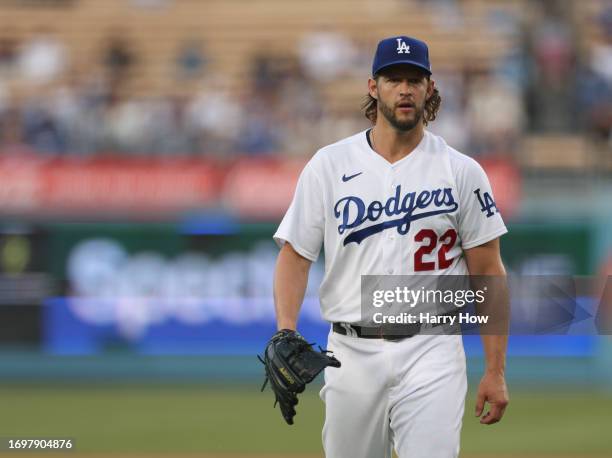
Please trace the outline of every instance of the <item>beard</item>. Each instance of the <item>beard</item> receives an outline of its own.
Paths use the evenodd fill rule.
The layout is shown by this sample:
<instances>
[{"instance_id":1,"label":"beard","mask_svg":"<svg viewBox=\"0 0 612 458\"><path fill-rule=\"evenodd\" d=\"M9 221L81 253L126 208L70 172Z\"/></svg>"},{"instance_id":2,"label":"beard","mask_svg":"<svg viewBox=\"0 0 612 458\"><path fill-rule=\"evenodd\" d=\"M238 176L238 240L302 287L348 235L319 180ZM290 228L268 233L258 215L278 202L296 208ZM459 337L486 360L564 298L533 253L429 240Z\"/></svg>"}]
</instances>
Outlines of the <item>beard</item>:
<instances>
[{"instance_id":1,"label":"beard","mask_svg":"<svg viewBox=\"0 0 612 458\"><path fill-rule=\"evenodd\" d=\"M399 131L404 132L412 130L419 122L423 116L425 106L424 102L421 106L414 105L414 117L401 120L395 115L395 108L386 104L379 99L378 103L381 112L390 125Z\"/></svg>"}]
</instances>

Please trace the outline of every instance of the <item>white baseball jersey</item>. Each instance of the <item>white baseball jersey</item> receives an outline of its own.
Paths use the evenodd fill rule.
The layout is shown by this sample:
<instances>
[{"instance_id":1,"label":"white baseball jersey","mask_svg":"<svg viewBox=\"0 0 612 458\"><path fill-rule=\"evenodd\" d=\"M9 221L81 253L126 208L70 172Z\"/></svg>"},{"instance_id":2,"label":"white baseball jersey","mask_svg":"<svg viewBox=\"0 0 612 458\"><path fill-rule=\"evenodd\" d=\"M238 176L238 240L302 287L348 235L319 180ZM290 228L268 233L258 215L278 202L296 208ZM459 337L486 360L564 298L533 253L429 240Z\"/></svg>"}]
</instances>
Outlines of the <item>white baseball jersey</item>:
<instances>
[{"instance_id":1,"label":"white baseball jersey","mask_svg":"<svg viewBox=\"0 0 612 458\"><path fill-rule=\"evenodd\" d=\"M409 155L392 164L371 149L364 131L319 150L306 165L299 179L293 200L274 237L279 246L288 241L300 255L315 262L323 245L325 250L325 275L320 288L320 299L323 319L332 322L360 323L361 275L406 275L422 273L464 275L468 270L461 250L480 245L504 234L507 230L495 205L490 185L485 173L476 161L448 146L442 138L427 131L419 144Z\"/></svg>"}]
</instances>

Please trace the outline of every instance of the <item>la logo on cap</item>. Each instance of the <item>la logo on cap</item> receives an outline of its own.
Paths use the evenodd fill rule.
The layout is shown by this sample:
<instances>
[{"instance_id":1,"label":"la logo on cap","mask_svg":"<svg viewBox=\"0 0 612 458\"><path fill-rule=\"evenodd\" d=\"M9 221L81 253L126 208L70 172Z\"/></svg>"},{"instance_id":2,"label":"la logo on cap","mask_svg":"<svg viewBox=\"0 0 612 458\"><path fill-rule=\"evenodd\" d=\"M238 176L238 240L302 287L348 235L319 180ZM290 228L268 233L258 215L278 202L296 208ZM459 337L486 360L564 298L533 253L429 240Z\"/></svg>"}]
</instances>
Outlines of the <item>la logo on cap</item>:
<instances>
[{"instance_id":1,"label":"la logo on cap","mask_svg":"<svg viewBox=\"0 0 612 458\"><path fill-rule=\"evenodd\" d=\"M398 38L396 39L398 44L397 51L398 54L410 54L410 46L409 46L404 42L402 38Z\"/></svg>"}]
</instances>

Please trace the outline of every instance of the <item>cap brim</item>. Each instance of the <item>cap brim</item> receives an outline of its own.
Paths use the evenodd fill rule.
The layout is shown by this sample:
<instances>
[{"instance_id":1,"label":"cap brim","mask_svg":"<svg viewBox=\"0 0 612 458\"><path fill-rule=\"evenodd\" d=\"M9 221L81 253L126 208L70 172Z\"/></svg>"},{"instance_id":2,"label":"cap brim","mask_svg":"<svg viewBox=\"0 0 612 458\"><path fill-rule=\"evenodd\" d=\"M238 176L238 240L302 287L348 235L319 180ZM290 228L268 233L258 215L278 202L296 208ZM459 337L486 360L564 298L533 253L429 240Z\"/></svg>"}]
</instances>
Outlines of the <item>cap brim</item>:
<instances>
[{"instance_id":1,"label":"cap brim","mask_svg":"<svg viewBox=\"0 0 612 458\"><path fill-rule=\"evenodd\" d=\"M418 68L430 75L432 74L431 70L419 63L413 61L407 60L403 59L405 60L399 60L388 63L376 69L375 73L374 71L374 75L375 75L381 72L380 71L390 67L393 66L402 64L406 65L410 65Z\"/></svg>"}]
</instances>

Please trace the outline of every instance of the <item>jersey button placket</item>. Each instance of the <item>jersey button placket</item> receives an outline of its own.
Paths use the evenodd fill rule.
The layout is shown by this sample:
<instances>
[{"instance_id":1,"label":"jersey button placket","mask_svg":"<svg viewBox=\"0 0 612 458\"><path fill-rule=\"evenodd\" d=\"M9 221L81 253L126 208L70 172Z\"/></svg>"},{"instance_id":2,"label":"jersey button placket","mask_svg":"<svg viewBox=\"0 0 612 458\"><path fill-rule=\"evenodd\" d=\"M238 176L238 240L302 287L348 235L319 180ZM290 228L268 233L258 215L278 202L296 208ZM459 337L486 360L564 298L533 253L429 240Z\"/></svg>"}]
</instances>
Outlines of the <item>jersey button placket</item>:
<instances>
[{"instance_id":1,"label":"jersey button placket","mask_svg":"<svg viewBox=\"0 0 612 458\"><path fill-rule=\"evenodd\" d=\"M395 272L393 261L393 256L394 246L392 234L394 229L390 228L381 233L383 249L383 273L386 275L393 275ZM384 206L387 200L393 195L395 188L395 182L393 170L391 169L387 171L387 176L384 185L384 194L385 196L382 202ZM383 213L383 216L386 220L394 218Z\"/></svg>"}]
</instances>

